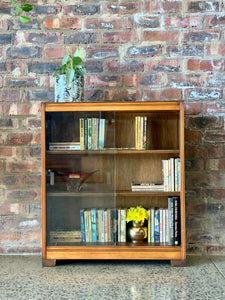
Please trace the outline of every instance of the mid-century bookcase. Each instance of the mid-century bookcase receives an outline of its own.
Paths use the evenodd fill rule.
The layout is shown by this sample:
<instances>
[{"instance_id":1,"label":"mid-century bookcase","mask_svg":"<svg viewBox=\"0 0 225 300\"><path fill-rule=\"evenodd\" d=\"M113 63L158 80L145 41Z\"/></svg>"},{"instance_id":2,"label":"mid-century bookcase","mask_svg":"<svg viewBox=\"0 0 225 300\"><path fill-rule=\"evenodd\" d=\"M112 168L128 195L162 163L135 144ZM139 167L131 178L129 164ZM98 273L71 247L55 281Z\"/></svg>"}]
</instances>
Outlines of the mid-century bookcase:
<instances>
[{"instance_id":1,"label":"mid-century bookcase","mask_svg":"<svg viewBox=\"0 0 225 300\"><path fill-rule=\"evenodd\" d=\"M184 148L184 106L182 101L162 101L160 102L95 102L65 103L42 103L42 110L42 229L43 233L42 260L44 266L55 266L57 260L164 260L170 260L172 266L184 266L186 258L185 237L185 203ZM180 241L178 245L172 245L165 242L156 243L146 240L141 243L132 243L127 236L128 223L125 232L125 242L118 238L118 232L114 232L115 236L111 239L96 239L92 235L96 227L92 230L90 211L112 211L123 210L133 206L140 205L147 209L154 208L168 209L168 197L178 197L180 208L178 228L180 236ZM179 159L180 163L179 171L180 185L178 189L171 191L159 189L132 191L132 184L165 184L165 177L162 160ZM96 235L101 231L108 230L108 237L115 229L108 220L108 228L104 230L99 216L96 222L99 231ZM118 226L118 216L115 218ZM102 119L104 123L100 125Z\"/></svg>"}]
</instances>

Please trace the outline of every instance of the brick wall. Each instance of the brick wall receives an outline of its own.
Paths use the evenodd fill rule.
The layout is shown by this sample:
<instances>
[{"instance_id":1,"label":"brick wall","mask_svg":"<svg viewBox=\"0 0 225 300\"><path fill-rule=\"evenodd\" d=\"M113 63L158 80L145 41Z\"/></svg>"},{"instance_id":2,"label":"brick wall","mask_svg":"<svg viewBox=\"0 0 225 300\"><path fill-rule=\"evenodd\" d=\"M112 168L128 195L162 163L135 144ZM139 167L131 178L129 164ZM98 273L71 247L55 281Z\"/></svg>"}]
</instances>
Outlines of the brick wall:
<instances>
[{"instance_id":1,"label":"brick wall","mask_svg":"<svg viewBox=\"0 0 225 300\"><path fill-rule=\"evenodd\" d=\"M74 52L78 44L84 55L88 72L86 78L85 101L185 100L186 155L187 245L188 253L223 253L225 242L225 172L225 147L224 115L225 109L223 98L225 83L224 64L225 48L225 9L223 0L201 1L162 1L130 1L76 0L48 1L32 0L35 6L31 23L21 24L10 7L10 0L0 0L0 166L0 253L39 253L41 249L41 175L40 132L40 102L53 100L54 87L51 74L60 63L67 47Z\"/></svg>"}]
</instances>

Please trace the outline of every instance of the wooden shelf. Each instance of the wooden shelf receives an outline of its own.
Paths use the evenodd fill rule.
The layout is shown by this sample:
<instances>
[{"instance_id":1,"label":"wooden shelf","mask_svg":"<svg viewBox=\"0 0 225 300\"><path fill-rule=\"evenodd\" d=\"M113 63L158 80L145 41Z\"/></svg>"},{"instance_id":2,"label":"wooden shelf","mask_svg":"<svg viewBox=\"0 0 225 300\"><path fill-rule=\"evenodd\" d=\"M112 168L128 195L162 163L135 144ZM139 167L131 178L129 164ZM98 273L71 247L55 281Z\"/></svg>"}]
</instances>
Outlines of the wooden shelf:
<instances>
[{"instance_id":1,"label":"wooden shelf","mask_svg":"<svg viewBox=\"0 0 225 300\"><path fill-rule=\"evenodd\" d=\"M113 150L112 149L108 150L61 150L53 151L47 150L46 153L51 155L62 154L84 155L104 155L127 154L168 154L179 155L180 151L181 150L175 149L169 149L149 150L137 150L117 149Z\"/></svg>"}]
</instances>

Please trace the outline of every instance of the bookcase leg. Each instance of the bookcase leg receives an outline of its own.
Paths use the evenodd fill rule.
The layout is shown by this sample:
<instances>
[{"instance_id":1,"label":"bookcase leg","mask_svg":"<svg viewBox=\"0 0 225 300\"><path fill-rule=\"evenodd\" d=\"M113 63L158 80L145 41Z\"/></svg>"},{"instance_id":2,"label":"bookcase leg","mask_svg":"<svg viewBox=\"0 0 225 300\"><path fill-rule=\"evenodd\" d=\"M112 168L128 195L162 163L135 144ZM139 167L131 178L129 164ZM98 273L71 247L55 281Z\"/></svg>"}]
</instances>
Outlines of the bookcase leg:
<instances>
[{"instance_id":1,"label":"bookcase leg","mask_svg":"<svg viewBox=\"0 0 225 300\"><path fill-rule=\"evenodd\" d=\"M174 267L185 267L186 265L186 260L171 260L171 266Z\"/></svg>"},{"instance_id":2,"label":"bookcase leg","mask_svg":"<svg viewBox=\"0 0 225 300\"><path fill-rule=\"evenodd\" d=\"M42 263L43 267L52 267L56 266L56 259L42 259Z\"/></svg>"}]
</instances>

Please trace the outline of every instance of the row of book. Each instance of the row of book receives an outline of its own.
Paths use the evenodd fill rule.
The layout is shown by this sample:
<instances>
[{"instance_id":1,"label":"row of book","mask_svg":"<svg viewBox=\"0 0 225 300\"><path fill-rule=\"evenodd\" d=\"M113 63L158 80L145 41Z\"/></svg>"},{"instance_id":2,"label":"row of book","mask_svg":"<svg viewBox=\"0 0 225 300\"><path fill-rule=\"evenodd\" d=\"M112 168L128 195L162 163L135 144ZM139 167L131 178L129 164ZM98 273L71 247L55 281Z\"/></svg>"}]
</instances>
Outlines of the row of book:
<instances>
[{"instance_id":1,"label":"row of book","mask_svg":"<svg viewBox=\"0 0 225 300\"><path fill-rule=\"evenodd\" d=\"M105 134L105 119L100 118L96 118L92 117L94 118L80 118L79 121L80 141L80 150L101 150L104 148Z\"/></svg>"},{"instance_id":2,"label":"row of book","mask_svg":"<svg viewBox=\"0 0 225 300\"><path fill-rule=\"evenodd\" d=\"M126 209L93 209L80 211L81 227L81 242L96 243L125 242L129 241L129 236L127 236L127 229L131 225L126 223ZM148 209L148 220L146 220L144 226L147 226L147 237L146 242L153 244L158 244L176 246L180 245L180 198L176 196L174 197L168 197L168 208L157 208L153 207Z\"/></svg>"},{"instance_id":3,"label":"row of book","mask_svg":"<svg viewBox=\"0 0 225 300\"><path fill-rule=\"evenodd\" d=\"M93 209L87 210L80 210L81 232L82 242L90 242L94 243L99 242L103 243L118 242L126 242L126 209L113 209L109 208L103 209Z\"/></svg>"},{"instance_id":4,"label":"row of book","mask_svg":"<svg viewBox=\"0 0 225 300\"><path fill-rule=\"evenodd\" d=\"M147 117L145 116L136 116L135 119L135 148L139 150L144 150L146 149L147 135L146 137L147 127Z\"/></svg>"},{"instance_id":5,"label":"row of book","mask_svg":"<svg viewBox=\"0 0 225 300\"><path fill-rule=\"evenodd\" d=\"M164 191L164 185L161 183L154 183L145 182L141 183L132 183L131 185L131 189L133 192L150 191Z\"/></svg>"},{"instance_id":6,"label":"row of book","mask_svg":"<svg viewBox=\"0 0 225 300\"><path fill-rule=\"evenodd\" d=\"M175 197L168 197L168 208L150 208L148 211L148 243L163 244L167 244L171 246L176 246L180 245L180 236L181 238L180 231L180 200L177 196Z\"/></svg>"},{"instance_id":7,"label":"row of book","mask_svg":"<svg viewBox=\"0 0 225 300\"><path fill-rule=\"evenodd\" d=\"M180 173L180 158L171 158L167 160L162 160L162 169L163 177L164 191L180 191L181 182Z\"/></svg>"}]
</instances>

